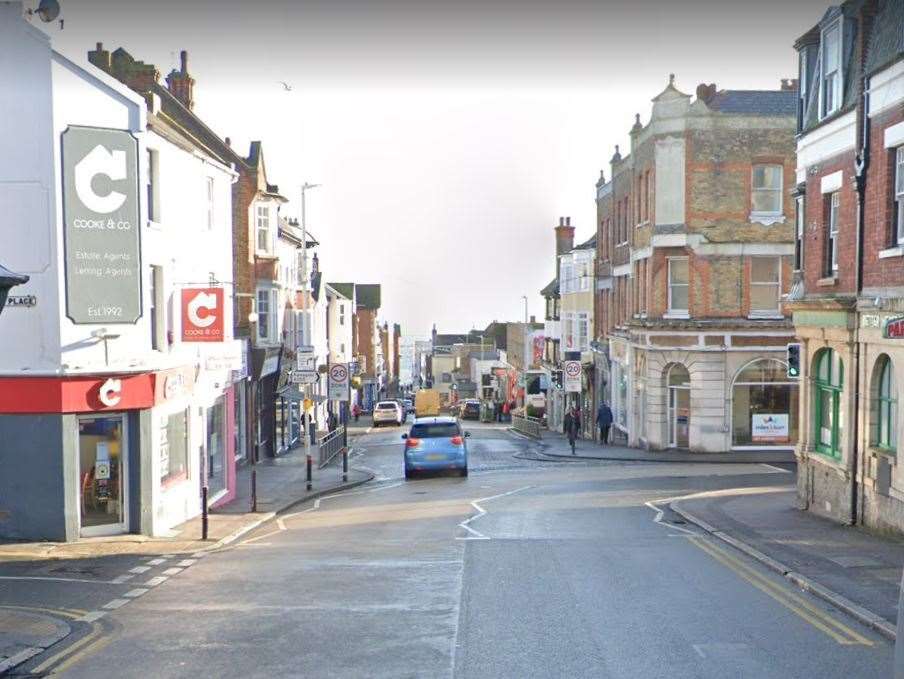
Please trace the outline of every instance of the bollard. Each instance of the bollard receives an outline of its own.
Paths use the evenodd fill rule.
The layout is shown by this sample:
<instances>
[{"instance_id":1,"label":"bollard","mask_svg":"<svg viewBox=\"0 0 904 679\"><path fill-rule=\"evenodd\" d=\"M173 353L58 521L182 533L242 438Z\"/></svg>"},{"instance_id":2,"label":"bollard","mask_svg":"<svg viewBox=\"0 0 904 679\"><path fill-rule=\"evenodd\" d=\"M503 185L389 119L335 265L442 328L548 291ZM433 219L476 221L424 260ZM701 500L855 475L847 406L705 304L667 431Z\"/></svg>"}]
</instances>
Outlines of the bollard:
<instances>
[{"instance_id":1,"label":"bollard","mask_svg":"<svg viewBox=\"0 0 904 679\"><path fill-rule=\"evenodd\" d=\"M342 456L342 478L343 482L348 482L348 449L343 447Z\"/></svg>"},{"instance_id":2,"label":"bollard","mask_svg":"<svg viewBox=\"0 0 904 679\"><path fill-rule=\"evenodd\" d=\"M202 486L202 540L208 540L208 494L209 490L207 485Z\"/></svg>"},{"instance_id":3,"label":"bollard","mask_svg":"<svg viewBox=\"0 0 904 679\"><path fill-rule=\"evenodd\" d=\"M312 457L309 453L306 458L306 487L308 491L312 490Z\"/></svg>"},{"instance_id":4,"label":"bollard","mask_svg":"<svg viewBox=\"0 0 904 679\"><path fill-rule=\"evenodd\" d=\"M251 512L257 512L257 503L256 480L256 468L253 467L251 471Z\"/></svg>"}]
</instances>

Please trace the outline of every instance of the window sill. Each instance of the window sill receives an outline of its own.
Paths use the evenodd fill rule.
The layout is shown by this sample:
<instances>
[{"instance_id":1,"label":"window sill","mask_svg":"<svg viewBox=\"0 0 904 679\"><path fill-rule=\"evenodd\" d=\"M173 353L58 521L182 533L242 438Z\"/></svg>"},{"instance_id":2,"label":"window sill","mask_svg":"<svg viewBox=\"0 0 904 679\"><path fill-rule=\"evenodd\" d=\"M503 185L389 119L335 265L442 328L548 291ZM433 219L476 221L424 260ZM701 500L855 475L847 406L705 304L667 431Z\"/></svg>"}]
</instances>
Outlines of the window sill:
<instances>
[{"instance_id":1,"label":"window sill","mask_svg":"<svg viewBox=\"0 0 904 679\"><path fill-rule=\"evenodd\" d=\"M689 319L690 317L688 312L680 312L674 311L676 312L668 312L663 315L663 319Z\"/></svg>"},{"instance_id":2,"label":"window sill","mask_svg":"<svg viewBox=\"0 0 904 679\"><path fill-rule=\"evenodd\" d=\"M904 256L904 246L898 245L899 246L892 247L882 250L878 254L878 258L881 259L891 258Z\"/></svg>"},{"instance_id":3,"label":"window sill","mask_svg":"<svg viewBox=\"0 0 904 679\"><path fill-rule=\"evenodd\" d=\"M831 287L836 285L838 281L837 275L827 277L823 278L817 280L817 286L822 287Z\"/></svg>"},{"instance_id":4,"label":"window sill","mask_svg":"<svg viewBox=\"0 0 904 679\"><path fill-rule=\"evenodd\" d=\"M779 312L752 312L746 317L750 320L781 320L785 319L785 316Z\"/></svg>"},{"instance_id":5,"label":"window sill","mask_svg":"<svg viewBox=\"0 0 904 679\"><path fill-rule=\"evenodd\" d=\"M752 212L749 216L749 221L752 223L760 223L766 226L778 223L785 224L786 219L783 213L760 213Z\"/></svg>"},{"instance_id":6,"label":"window sill","mask_svg":"<svg viewBox=\"0 0 904 679\"><path fill-rule=\"evenodd\" d=\"M276 254L262 251L255 251L255 257L259 259L265 259L276 260L280 257Z\"/></svg>"}]
</instances>

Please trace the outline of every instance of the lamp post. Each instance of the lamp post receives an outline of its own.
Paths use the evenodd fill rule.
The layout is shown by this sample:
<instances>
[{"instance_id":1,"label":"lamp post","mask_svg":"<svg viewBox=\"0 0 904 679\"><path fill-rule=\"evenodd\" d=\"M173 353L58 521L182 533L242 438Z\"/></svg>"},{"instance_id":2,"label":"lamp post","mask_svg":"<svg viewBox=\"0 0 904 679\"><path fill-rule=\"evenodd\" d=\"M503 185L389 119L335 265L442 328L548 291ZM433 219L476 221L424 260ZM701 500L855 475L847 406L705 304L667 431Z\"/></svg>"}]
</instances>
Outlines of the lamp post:
<instances>
[{"instance_id":1,"label":"lamp post","mask_svg":"<svg viewBox=\"0 0 904 679\"><path fill-rule=\"evenodd\" d=\"M305 181L301 188L301 217L302 239L302 286L303 316L305 320L305 325L310 335L305 339L305 343L313 342L312 331L312 319L309 307L309 283L307 259L306 203L306 191L321 185L312 184ZM306 486L308 490L312 490L312 481L311 474L312 466L311 447L313 432L313 412L309 415L306 411L304 415L307 425L303 434L306 462ZM304 394L307 398L309 386L305 385ZM304 410L304 401L301 408ZM315 405L311 403L312 410Z\"/></svg>"},{"instance_id":2,"label":"lamp post","mask_svg":"<svg viewBox=\"0 0 904 679\"><path fill-rule=\"evenodd\" d=\"M524 301L524 320L525 324L529 322L528 309L528 297L525 295L523 295L522 298Z\"/></svg>"},{"instance_id":3,"label":"lamp post","mask_svg":"<svg viewBox=\"0 0 904 679\"><path fill-rule=\"evenodd\" d=\"M17 274L0 265L0 314L5 307L10 289L15 286L24 284L29 281L29 276L21 274Z\"/></svg>"}]
</instances>

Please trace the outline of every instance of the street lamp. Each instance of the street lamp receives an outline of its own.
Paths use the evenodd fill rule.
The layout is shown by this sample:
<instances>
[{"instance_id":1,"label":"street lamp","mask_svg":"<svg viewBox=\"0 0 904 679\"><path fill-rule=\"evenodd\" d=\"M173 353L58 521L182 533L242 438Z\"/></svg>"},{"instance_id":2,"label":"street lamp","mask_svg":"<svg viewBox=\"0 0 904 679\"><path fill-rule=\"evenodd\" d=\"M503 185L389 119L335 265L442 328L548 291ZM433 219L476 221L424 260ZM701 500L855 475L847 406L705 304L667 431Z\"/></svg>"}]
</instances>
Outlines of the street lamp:
<instances>
[{"instance_id":1,"label":"street lamp","mask_svg":"<svg viewBox=\"0 0 904 679\"><path fill-rule=\"evenodd\" d=\"M24 284L29 281L29 276L21 274L17 274L0 265L0 314L5 307L10 289L15 286Z\"/></svg>"}]
</instances>

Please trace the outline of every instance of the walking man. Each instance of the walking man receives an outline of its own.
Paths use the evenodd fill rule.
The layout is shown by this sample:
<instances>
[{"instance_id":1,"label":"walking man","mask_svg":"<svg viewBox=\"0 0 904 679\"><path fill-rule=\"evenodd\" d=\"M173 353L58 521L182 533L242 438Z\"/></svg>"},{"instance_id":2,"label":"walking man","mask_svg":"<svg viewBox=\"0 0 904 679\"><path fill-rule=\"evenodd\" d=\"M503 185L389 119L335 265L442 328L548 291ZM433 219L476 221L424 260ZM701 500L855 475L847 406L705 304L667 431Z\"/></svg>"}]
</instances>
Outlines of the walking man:
<instances>
[{"instance_id":1,"label":"walking man","mask_svg":"<svg viewBox=\"0 0 904 679\"><path fill-rule=\"evenodd\" d=\"M608 441L610 428L613 421L613 416L610 406L603 400L598 407L597 416L597 423L600 434L600 445L607 445Z\"/></svg>"},{"instance_id":2,"label":"walking man","mask_svg":"<svg viewBox=\"0 0 904 679\"><path fill-rule=\"evenodd\" d=\"M572 455L576 455L576 440L581 427L580 414L576 408L571 407L565 416L563 422L565 431L572 451Z\"/></svg>"}]
</instances>

